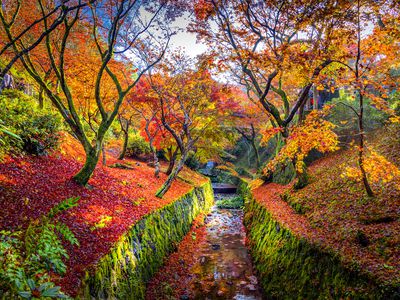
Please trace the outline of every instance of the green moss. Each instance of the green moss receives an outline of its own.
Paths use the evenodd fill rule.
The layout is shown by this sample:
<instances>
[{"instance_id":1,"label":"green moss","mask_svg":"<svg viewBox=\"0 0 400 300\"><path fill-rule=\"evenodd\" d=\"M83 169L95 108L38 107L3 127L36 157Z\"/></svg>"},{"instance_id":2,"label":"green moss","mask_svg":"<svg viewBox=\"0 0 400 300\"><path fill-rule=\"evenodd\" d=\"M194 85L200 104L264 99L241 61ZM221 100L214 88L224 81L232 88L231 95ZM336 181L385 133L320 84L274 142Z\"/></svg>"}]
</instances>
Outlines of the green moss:
<instances>
[{"instance_id":1,"label":"green moss","mask_svg":"<svg viewBox=\"0 0 400 300\"><path fill-rule=\"evenodd\" d=\"M245 182L239 190L245 195L245 225L248 230L248 240L255 266L259 274L261 284L267 297L275 299L399 299L400 295L396 287L381 286L366 275L360 273L360 268L356 265L345 264L333 253L302 238L297 237L289 230L273 219L271 215L266 208L254 200Z\"/></svg>"},{"instance_id":2,"label":"green moss","mask_svg":"<svg viewBox=\"0 0 400 300\"><path fill-rule=\"evenodd\" d=\"M116 244L109 254L102 258L93 273L88 272L83 282L83 287L79 298L88 299L92 297L96 299L144 299L146 283L163 263L164 258L171 253L189 230L192 222L200 212L209 210L214 200L211 184L209 182L200 187L196 187L188 193L172 203L146 216L134 225Z\"/></svg>"}]
</instances>

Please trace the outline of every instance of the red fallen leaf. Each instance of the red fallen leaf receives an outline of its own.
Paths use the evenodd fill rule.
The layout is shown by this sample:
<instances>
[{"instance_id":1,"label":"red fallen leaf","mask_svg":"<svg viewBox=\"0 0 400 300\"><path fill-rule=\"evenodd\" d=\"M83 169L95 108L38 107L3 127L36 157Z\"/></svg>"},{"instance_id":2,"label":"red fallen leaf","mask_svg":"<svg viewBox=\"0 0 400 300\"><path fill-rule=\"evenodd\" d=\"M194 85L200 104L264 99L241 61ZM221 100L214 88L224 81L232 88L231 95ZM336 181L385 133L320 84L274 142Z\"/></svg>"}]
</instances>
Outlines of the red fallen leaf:
<instances>
[{"instance_id":1,"label":"red fallen leaf","mask_svg":"<svg viewBox=\"0 0 400 300\"><path fill-rule=\"evenodd\" d=\"M86 270L92 268L101 257L108 253L113 244L136 222L145 215L170 203L191 189L191 185L177 180L162 200L153 196L166 178L166 174L160 174L160 178L155 178L153 169L144 165L134 170L123 170L98 166L89 184L93 187L89 190L77 184L71 180L83 164L74 159L83 153L76 153L78 147L72 147L73 154L69 152L63 156L56 153L47 157L34 157L30 156L13 158L9 157L0 164L0 229L14 229L21 227L26 228L31 220L47 213L51 207L63 200L70 197L80 196L79 205L58 217L69 226L80 242L80 247L65 245L70 258L66 263L67 267L67 273L63 278L55 279L65 292L71 296L75 296L80 286L80 281ZM189 170L185 170L191 178L199 183L203 183L205 179ZM111 217L111 221L105 224L104 228L95 228L107 217ZM146 189L137 187L138 177ZM110 164L117 161L113 158L107 158ZM135 205L133 199L143 199ZM128 184L120 184L123 180Z\"/></svg>"}]
</instances>

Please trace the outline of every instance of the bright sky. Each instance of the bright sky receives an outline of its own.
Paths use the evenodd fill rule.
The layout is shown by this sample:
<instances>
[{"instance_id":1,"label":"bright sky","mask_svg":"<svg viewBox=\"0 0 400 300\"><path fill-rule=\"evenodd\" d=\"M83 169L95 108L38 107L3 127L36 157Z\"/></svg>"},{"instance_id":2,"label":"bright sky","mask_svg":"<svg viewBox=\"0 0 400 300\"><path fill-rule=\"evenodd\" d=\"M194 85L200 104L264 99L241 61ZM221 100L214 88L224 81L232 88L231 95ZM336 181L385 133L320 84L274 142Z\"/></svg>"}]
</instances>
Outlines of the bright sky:
<instances>
[{"instance_id":1,"label":"bright sky","mask_svg":"<svg viewBox=\"0 0 400 300\"><path fill-rule=\"evenodd\" d=\"M187 15L177 19L173 24L173 26L183 29L183 32L180 32L171 38L171 48L175 49L180 47L185 49L185 52L192 57L194 57L205 52L207 48L204 44L196 42L196 35L191 33L186 32L189 23Z\"/></svg>"}]
</instances>

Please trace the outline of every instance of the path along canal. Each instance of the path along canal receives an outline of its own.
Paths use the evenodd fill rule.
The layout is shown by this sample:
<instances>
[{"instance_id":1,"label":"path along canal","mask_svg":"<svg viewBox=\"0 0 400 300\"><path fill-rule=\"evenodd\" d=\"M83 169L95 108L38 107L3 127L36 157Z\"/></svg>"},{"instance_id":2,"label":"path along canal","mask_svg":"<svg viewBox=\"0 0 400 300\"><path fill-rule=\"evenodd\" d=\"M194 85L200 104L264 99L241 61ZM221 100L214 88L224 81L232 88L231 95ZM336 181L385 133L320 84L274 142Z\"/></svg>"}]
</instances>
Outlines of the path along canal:
<instances>
[{"instance_id":1,"label":"path along canal","mask_svg":"<svg viewBox=\"0 0 400 300\"><path fill-rule=\"evenodd\" d=\"M205 218L204 225L194 231L189 232L194 244L189 248L179 247L177 253L173 254L162 270L155 277L149 286L149 290L146 299L206 299L210 300L219 299L252 300L263 299L253 268L250 256L245 245L246 234L243 224L243 211L239 209L218 208L223 203L228 207L239 196L235 194L215 194L216 204ZM188 264L186 272L177 272L175 268L177 257L180 264ZM183 259L179 258L189 254L189 258ZM181 253L179 252L192 251L192 253ZM172 294L167 297L167 293Z\"/></svg>"}]
</instances>

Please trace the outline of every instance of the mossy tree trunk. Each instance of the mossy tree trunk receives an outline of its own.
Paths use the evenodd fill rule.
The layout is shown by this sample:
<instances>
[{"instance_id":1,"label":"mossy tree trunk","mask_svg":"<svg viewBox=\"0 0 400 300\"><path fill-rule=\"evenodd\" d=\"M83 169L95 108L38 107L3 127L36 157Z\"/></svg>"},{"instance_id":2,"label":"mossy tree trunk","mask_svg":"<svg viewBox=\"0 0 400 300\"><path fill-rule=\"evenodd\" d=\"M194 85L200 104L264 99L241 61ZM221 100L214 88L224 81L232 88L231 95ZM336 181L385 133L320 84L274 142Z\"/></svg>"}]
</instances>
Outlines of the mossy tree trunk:
<instances>
[{"instance_id":1,"label":"mossy tree trunk","mask_svg":"<svg viewBox=\"0 0 400 300\"><path fill-rule=\"evenodd\" d=\"M169 189L171 186L173 182L182 169L187 158L188 154L186 151L181 157L178 162L176 166L169 175L167 179L159 190L157 192L155 197L162 198Z\"/></svg>"},{"instance_id":2,"label":"mossy tree trunk","mask_svg":"<svg viewBox=\"0 0 400 300\"><path fill-rule=\"evenodd\" d=\"M128 133L126 132L124 132L124 135L123 146L121 150L121 152L118 158L119 160L123 160L125 157L128 145L129 137Z\"/></svg>"},{"instance_id":3,"label":"mossy tree trunk","mask_svg":"<svg viewBox=\"0 0 400 300\"><path fill-rule=\"evenodd\" d=\"M102 162L103 166L106 166L106 159L107 161L106 156L106 152L105 145L103 142L102 147L102 151L101 149L102 153Z\"/></svg>"},{"instance_id":4,"label":"mossy tree trunk","mask_svg":"<svg viewBox=\"0 0 400 300\"><path fill-rule=\"evenodd\" d=\"M123 133L123 138L124 136L123 142L123 146L121 150L121 152L118 158L118 159L123 160L125 157L128 145L129 139L129 129L131 120L123 120L121 116L118 116L118 119L120 124L121 130ZM125 121L125 125L124 123Z\"/></svg>"},{"instance_id":5,"label":"mossy tree trunk","mask_svg":"<svg viewBox=\"0 0 400 300\"><path fill-rule=\"evenodd\" d=\"M101 148L94 146L95 147L91 147L87 149L85 149L86 155L86 159L84 165L81 169L73 178L76 182L82 185L86 185L95 169L98 162Z\"/></svg>"},{"instance_id":6,"label":"mossy tree trunk","mask_svg":"<svg viewBox=\"0 0 400 300\"><path fill-rule=\"evenodd\" d=\"M176 160L178 152L178 151L177 147L173 152L171 146L169 149L168 147L169 157L169 163L168 168L166 172L167 175L170 175L175 165Z\"/></svg>"}]
</instances>

